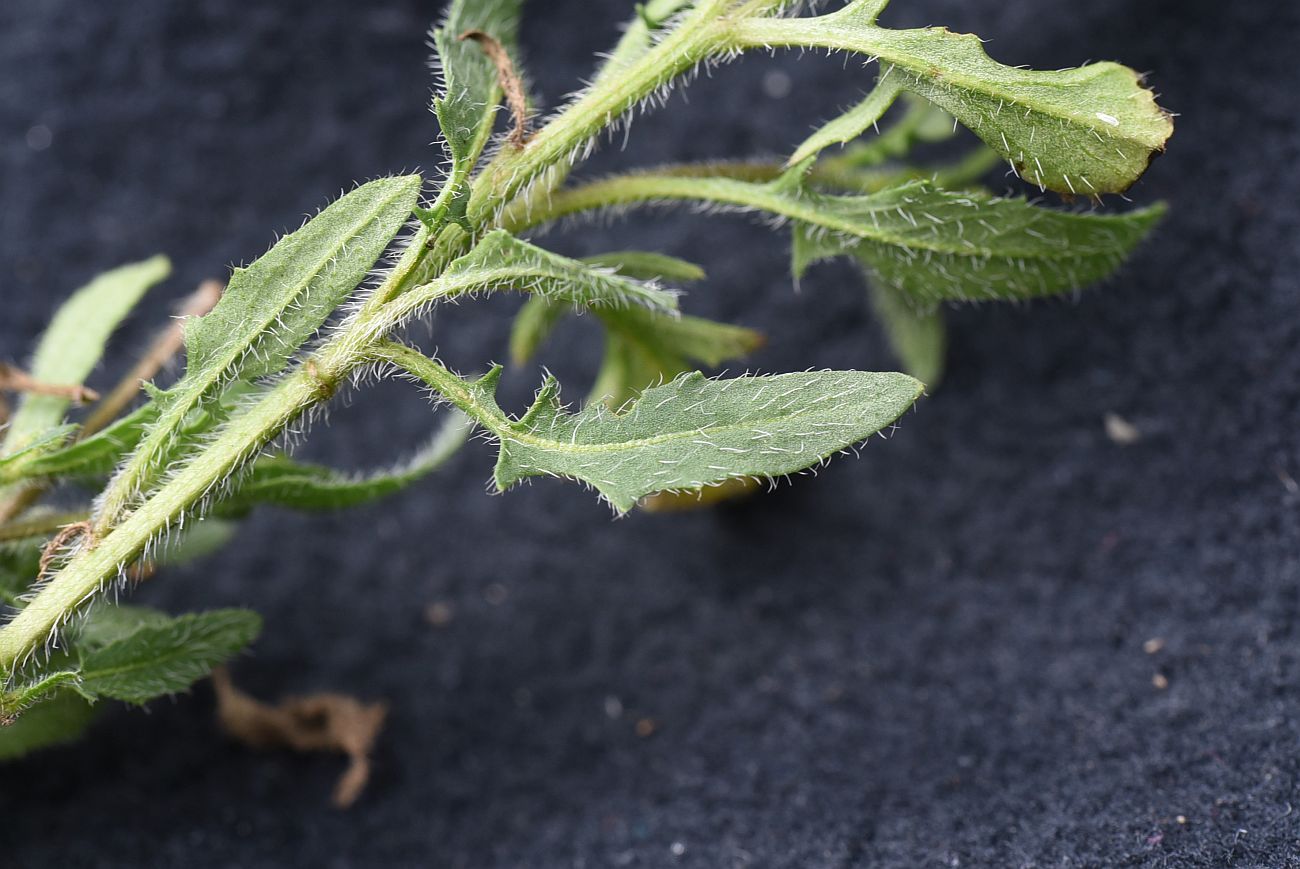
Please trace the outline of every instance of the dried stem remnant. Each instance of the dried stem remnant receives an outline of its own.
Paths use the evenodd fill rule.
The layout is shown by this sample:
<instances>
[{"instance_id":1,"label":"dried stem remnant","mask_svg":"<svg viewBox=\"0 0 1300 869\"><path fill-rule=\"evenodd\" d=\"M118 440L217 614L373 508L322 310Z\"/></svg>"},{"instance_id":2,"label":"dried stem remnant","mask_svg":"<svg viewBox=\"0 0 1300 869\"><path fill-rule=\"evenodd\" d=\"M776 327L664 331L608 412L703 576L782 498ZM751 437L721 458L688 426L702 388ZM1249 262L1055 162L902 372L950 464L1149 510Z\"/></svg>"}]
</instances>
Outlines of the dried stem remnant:
<instances>
[{"instance_id":1,"label":"dried stem remnant","mask_svg":"<svg viewBox=\"0 0 1300 869\"><path fill-rule=\"evenodd\" d=\"M462 41L469 40L477 42L496 67L499 81L512 115L514 125L509 138L510 143L517 148L523 148L527 139L527 102L523 85L505 48L498 40L481 30L468 30L457 38Z\"/></svg>"},{"instance_id":2,"label":"dried stem remnant","mask_svg":"<svg viewBox=\"0 0 1300 869\"><path fill-rule=\"evenodd\" d=\"M95 391L78 384L71 385L51 384L36 380L31 375L19 368L7 363L0 363L0 391L7 391L66 398L74 402L83 403L97 400L99 396Z\"/></svg>"},{"instance_id":3,"label":"dried stem remnant","mask_svg":"<svg viewBox=\"0 0 1300 869\"><path fill-rule=\"evenodd\" d=\"M336 785L332 800L338 808L346 808L355 802L367 783L370 772L370 753L387 715L387 703L364 704L350 696L328 693L286 698L275 706L263 703L237 689L233 684L225 667L217 667L212 674L218 705L218 717L222 727L231 737L254 748L284 747L301 752L339 752L349 756L350 765Z\"/></svg>"},{"instance_id":4,"label":"dried stem remnant","mask_svg":"<svg viewBox=\"0 0 1300 869\"><path fill-rule=\"evenodd\" d=\"M46 545L42 551L39 563L38 577L44 577L52 564L62 550L77 540L90 535L92 531L91 522L83 520L63 527Z\"/></svg>"},{"instance_id":5,"label":"dried stem remnant","mask_svg":"<svg viewBox=\"0 0 1300 869\"><path fill-rule=\"evenodd\" d=\"M195 291L184 299L176 312L176 320L161 331L147 350L134 366L90 413L78 435L82 438L102 429L114 420L139 394L141 383L152 379L184 347L184 329L187 318L203 316L219 302L225 286L219 281L208 280L201 283Z\"/></svg>"}]
</instances>

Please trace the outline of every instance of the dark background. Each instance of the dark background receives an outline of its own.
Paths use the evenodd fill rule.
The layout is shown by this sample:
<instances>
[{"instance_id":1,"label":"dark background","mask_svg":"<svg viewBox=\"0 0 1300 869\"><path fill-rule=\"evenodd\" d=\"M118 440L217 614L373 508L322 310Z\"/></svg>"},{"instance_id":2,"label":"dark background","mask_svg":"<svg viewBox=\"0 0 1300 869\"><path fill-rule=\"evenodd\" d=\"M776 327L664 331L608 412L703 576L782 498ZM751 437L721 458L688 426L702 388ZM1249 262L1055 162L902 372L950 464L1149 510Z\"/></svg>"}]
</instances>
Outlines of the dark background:
<instances>
[{"instance_id":1,"label":"dark background","mask_svg":"<svg viewBox=\"0 0 1300 869\"><path fill-rule=\"evenodd\" d=\"M349 813L328 806L339 758L251 753L218 734L210 690L105 717L86 741L0 770L0 862L7 866L1228 866L1300 866L1300 657L1297 517L1300 513L1300 248L1297 237L1300 12L1289 2L895 0L887 21L977 30L1000 61L1054 68L1110 57L1150 72L1165 106L1181 115L1170 150L1131 197L1171 202L1171 218L1117 279L1074 300L955 311L950 376L893 437L773 495L701 515L634 515L619 522L581 488L547 481L498 498L483 495L492 451L475 444L439 475L384 505L329 517L266 512L220 557L151 582L136 598L172 610L246 604L266 615L265 634L234 675L260 697L333 688L392 703L370 788ZM106 368L121 367L179 294L249 258L356 179L438 163L423 34L437 3L4 0L0 19L0 357L22 358L58 301L99 270L162 250L174 257L177 275L125 329ZM784 240L738 217L708 219L682 211L582 229L550 242L573 254L639 245L706 263L712 278L689 295L686 309L767 329L772 342L753 364L766 370L889 366L854 272L823 265L791 292ZM665 160L782 153L869 83L869 70L812 55L750 58L700 81L666 111L636 122L628 150L605 149L592 171ZM630 2L535 0L523 32L527 58L542 103L554 106L611 42ZM308 454L349 468L385 464L420 442L436 421L413 390L390 384L359 397L314 434ZM471 369L503 355L512 301L442 314L435 341L452 364ZM599 351L595 328L573 323L543 357L580 396ZM1132 420L1144 438L1123 448L1103 434L1105 412ZM509 374L507 395L517 408L540 379L535 366ZM423 613L436 600L455 606L451 624L435 629Z\"/></svg>"}]
</instances>

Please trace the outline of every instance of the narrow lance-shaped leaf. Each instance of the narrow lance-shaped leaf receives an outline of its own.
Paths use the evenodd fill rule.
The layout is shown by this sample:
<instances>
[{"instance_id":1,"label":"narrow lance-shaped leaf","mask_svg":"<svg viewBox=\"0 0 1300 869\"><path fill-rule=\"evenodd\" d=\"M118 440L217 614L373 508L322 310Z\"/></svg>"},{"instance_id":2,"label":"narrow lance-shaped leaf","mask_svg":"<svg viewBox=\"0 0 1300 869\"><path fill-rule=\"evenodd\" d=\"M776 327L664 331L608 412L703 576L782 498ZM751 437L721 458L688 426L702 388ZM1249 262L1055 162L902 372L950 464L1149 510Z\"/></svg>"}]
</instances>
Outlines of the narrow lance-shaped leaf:
<instances>
[{"instance_id":1,"label":"narrow lance-shaped leaf","mask_svg":"<svg viewBox=\"0 0 1300 869\"><path fill-rule=\"evenodd\" d=\"M877 123L894 102L902 90L899 79L890 80L886 78L881 81L862 101L839 116L826 123L800 145L788 160L787 165L796 165L834 145L847 143L857 138Z\"/></svg>"},{"instance_id":2,"label":"narrow lance-shaped leaf","mask_svg":"<svg viewBox=\"0 0 1300 869\"><path fill-rule=\"evenodd\" d=\"M393 470L360 476L344 474L332 468L297 462L285 457L270 457L258 461L232 494L216 504L216 510L223 514L238 513L259 504L267 504L303 510L330 510L355 506L389 496L414 484L442 466L465 442L472 426L460 411L455 410L427 445L402 465Z\"/></svg>"},{"instance_id":3,"label":"narrow lance-shaped leaf","mask_svg":"<svg viewBox=\"0 0 1300 869\"><path fill-rule=\"evenodd\" d=\"M510 418L497 406L494 395L500 367L477 381L466 382L411 348L388 344L381 355L431 386L482 424L501 444L494 479L502 491L527 477L543 475L570 477L594 486L620 513L631 509L640 497L665 490L696 490L738 478L771 478L804 470L892 424L920 396L922 385L903 374L826 371L712 381L697 373L649 390L618 414L597 403L571 415L559 405L556 382L548 380L530 409L521 419Z\"/></svg>"},{"instance_id":4,"label":"narrow lance-shaped leaf","mask_svg":"<svg viewBox=\"0 0 1300 869\"><path fill-rule=\"evenodd\" d=\"M296 232L286 236L249 267L236 269L220 302L206 315L188 322L184 333L188 360L185 375L173 388L153 395L159 409L157 421L107 492L100 519L110 523L119 517L127 502L149 483L189 413L215 399L227 384L276 374L356 288L410 215L421 189L419 175L378 179L355 189L330 205Z\"/></svg>"},{"instance_id":5,"label":"narrow lance-shaped leaf","mask_svg":"<svg viewBox=\"0 0 1300 869\"><path fill-rule=\"evenodd\" d=\"M261 620L256 614L246 610L218 610L178 617L163 623L147 623L120 639L84 652L81 658L79 691L89 698L109 698L140 704L157 697L184 690L218 664L236 654L255 639L260 630Z\"/></svg>"},{"instance_id":6,"label":"narrow lance-shaped leaf","mask_svg":"<svg viewBox=\"0 0 1300 869\"><path fill-rule=\"evenodd\" d=\"M610 252L582 258L582 262L599 267L612 269L622 275L639 280L663 280L678 283L687 283L703 280L706 276L704 269L696 264L680 258L656 252L630 250Z\"/></svg>"},{"instance_id":7,"label":"narrow lance-shaped leaf","mask_svg":"<svg viewBox=\"0 0 1300 869\"><path fill-rule=\"evenodd\" d=\"M745 46L806 46L850 51L878 60L891 79L949 112L1008 160L1027 181L1064 194L1095 195L1126 190L1143 174L1153 156L1161 151L1174 128L1134 71L1116 63L1097 63L1070 70L1038 71L1005 66L988 57L979 38L938 28L895 30L880 27L874 22L881 3L858 1L839 11L813 18L749 19L737 25L738 40Z\"/></svg>"},{"instance_id":8,"label":"narrow lance-shaped leaf","mask_svg":"<svg viewBox=\"0 0 1300 869\"><path fill-rule=\"evenodd\" d=\"M947 346L947 334L942 308L920 309L892 287L870 282L867 289L873 307L889 345L906 372L919 380L931 389L938 385L944 369Z\"/></svg>"},{"instance_id":9,"label":"narrow lance-shaped leaf","mask_svg":"<svg viewBox=\"0 0 1300 869\"><path fill-rule=\"evenodd\" d=\"M167 277L171 267L167 257L157 256L145 261L120 267L101 275L77 292L59 308L40 341L30 367L33 379L46 383L69 386L81 385L100 360L109 337L147 290ZM22 401L11 421L0 449L0 455L12 453L28 445L45 431L62 422L69 403L66 397L50 395L27 395Z\"/></svg>"}]
</instances>

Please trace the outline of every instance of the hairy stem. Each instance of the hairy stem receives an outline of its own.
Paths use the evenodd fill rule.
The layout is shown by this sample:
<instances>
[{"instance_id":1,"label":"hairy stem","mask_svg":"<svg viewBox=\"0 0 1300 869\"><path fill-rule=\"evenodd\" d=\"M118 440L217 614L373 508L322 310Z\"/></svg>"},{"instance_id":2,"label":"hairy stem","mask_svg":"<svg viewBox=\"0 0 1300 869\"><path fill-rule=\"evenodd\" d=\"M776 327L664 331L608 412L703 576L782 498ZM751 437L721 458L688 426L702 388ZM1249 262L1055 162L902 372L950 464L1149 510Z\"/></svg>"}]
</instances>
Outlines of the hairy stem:
<instances>
[{"instance_id":1,"label":"hairy stem","mask_svg":"<svg viewBox=\"0 0 1300 869\"><path fill-rule=\"evenodd\" d=\"M584 146L645 99L699 63L724 51L732 43L731 24L723 16L734 0L703 0L658 44L624 67L620 75L603 78L601 86L591 88L541 129L523 149L503 151L476 179L468 217L477 227L490 223L497 211L554 166L571 163Z\"/></svg>"}]
</instances>

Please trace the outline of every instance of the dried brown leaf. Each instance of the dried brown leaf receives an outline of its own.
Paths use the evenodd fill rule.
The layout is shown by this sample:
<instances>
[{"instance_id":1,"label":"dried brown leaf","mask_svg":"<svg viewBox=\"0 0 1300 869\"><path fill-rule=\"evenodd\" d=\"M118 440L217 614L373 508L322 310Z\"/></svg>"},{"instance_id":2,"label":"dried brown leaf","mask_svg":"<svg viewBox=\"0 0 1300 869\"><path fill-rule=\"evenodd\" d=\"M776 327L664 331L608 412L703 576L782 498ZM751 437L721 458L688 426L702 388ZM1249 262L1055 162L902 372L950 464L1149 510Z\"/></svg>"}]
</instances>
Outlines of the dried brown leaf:
<instances>
[{"instance_id":1,"label":"dried brown leaf","mask_svg":"<svg viewBox=\"0 0 1300 869\"><path fill-rule=\"evenodd\" d=\"M276 705L265 704L234 687L226 668L220 666L213 671L213 682L218 704L218 717L224 731L233 738L253 748L287 748L300 752L338 752L348 756L351 762L334 789L333 802L340 809L353 804L367 784L370 773L370 755L389 709L385 703L366 704L346 695L326 693L286 698Z\"/></svg>"}]
</instances>

